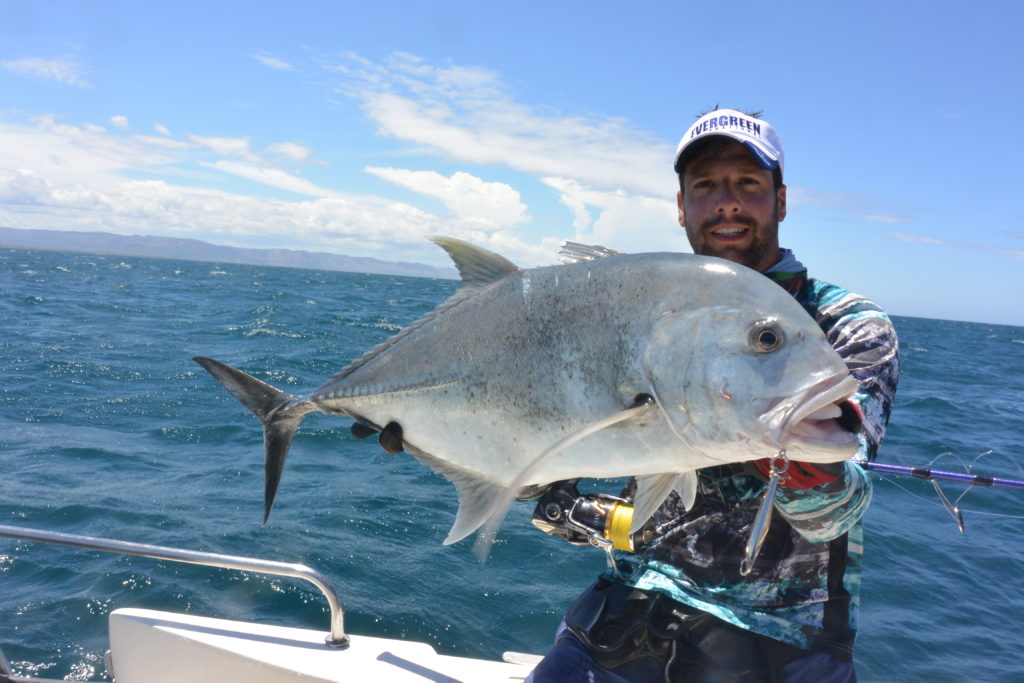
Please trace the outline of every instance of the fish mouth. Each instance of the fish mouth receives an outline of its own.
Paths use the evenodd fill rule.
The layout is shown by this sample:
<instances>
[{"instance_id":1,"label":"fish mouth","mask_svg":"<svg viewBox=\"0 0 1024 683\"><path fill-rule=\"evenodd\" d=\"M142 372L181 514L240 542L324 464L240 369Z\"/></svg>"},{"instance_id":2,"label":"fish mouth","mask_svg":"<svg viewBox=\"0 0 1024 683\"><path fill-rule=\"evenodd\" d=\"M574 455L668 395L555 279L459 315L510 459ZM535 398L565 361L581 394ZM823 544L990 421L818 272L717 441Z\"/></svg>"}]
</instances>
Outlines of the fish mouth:
<instances>
[{"instance_id":1,"label":"fish mouth","mask_svg":"<svg viewBox=\"0 0 1024 683\"><path fill-rule=\"evenodd\" d=\"M830 377L815 384L791 398L782 401L761 418L776 426L774 436L793 459L809 462L833 462L849 459L859 447L858 432L862 423L862 414L856 404L850 400L859 386L848 373Z\"/></svg>"}]
</instances>

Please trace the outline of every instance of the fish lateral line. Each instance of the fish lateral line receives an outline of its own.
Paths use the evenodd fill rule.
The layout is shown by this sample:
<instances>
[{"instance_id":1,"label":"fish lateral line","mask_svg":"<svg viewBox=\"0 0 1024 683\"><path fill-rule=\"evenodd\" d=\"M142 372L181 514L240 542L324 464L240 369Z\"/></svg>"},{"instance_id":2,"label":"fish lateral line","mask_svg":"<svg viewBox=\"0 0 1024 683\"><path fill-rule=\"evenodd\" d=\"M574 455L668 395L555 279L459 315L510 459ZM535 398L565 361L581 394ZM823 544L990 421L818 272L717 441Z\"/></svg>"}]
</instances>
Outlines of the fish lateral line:
<instances>
[{"instance_id":1,"label":"fish lateral line","mask_svg":"<svg viewBox=\"0 0 1024 683\"><path fill-rule=\"evenodd\" d=\"M388 387L370 384L356 384L341 391L331 390L327 388L318 389L310 398L312 402L322 405L321 412L336 412L340 414L350 414L344 410L334 411L330 403L337 400L354 399L369 397L377 398L398 395L419 393L458 385L467 379L462 376L450 376L440 379L424 379L416 382Z\"/></svg>"}]
</instances>

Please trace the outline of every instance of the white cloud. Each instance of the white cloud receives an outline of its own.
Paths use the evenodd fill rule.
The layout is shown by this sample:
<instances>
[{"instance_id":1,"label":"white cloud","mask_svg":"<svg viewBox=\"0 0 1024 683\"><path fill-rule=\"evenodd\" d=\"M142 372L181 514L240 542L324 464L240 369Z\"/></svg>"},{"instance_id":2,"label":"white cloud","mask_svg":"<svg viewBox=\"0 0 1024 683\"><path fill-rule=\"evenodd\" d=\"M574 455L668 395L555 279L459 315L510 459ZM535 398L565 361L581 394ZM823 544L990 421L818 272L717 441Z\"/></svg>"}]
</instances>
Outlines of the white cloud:
<instances>
[{"instance_id":1,"label":"white cloud","mask_svg":"<svg viewBox=\"0 0 1024 683\"><path fill-rule=\"evenodd\" d=\"M674 178L670 169L672 146L617 119L558 114L533 108L515 101L499 78L488 70L455 66L434 66L419 58L398 54L381 66L353 56L330 68L345 75L338 85L339 92L358 99L382 135L414 143L424 151L460 161L484 165L502 165L530 174L574 178L597 188L622 189L658 196L674 194Z\"/></svg>"},{"instance_id":2,"label":"white cloud","mask_svg":"<svg viewBox=\"0 0 1024 683\"><path fill-rule=\"evenodd\" d=\"M312 150L305 146L298 143L290 142L280 142L271 144L263 148L266 152L289 160L296 163L308 162L312 156Z\"/></svg>"},{"instance_id":3,"label":"white cloud","mask_svg":"<svg viewBox=\"0 0 1024 683\"><path fill-rule=\"evenodd\" d=\"M871 222L894 223L912 222L914 219L897 217L883 214L866 214L859 216L863 219Z\"/></svg>"},{"instance_id":4,"label":"white cloud","mask_svg":"<svg viewBox=\"0 0 1024 683\"><path fill-rule=\"evenodd\" d=\"M170 138L145 135L135 135L135 139L147 145L159 147L166 149L183 150L194 148L194 144Z\"/></svg>"},{"instance_id":5,"label":"white cloud","mask_svg":"<svg viewBox=\"0 0 1024 683\"><path fill-rule=\"evenodd\" d=\"M127 117L121 115L111 116L110 122L116 127L120 129L125 130L129 129L129 125Z\"/></svg>"},{"instance_id":6,"label":"white cloud","mask_svg":"<svg viewBox=\"0 0 1024 683\"><path fill-rule=\"evenodd\" d=\"M392 183L438 199L458 217L479 225L480 229L487 231L496 230L525 221L527 207L522 203L520 193L505 183L487 182L466 172L457 172L450 176L445 176L435 171L419 171L391 168L369 167L365 171Z\"/></svg>"},{"instance_id":7,"label":"white cloud","mask_svg":"<svg viewBox=\"0 0 1024 683\"><path fill-rule=\"evenodd\" d=\"M530 215L519 190L506 183L486 181L477 170L452 173L368 165L365 172L443 203L447 212L371 196L349 196L276 166L270 159L309 164L313 151L298 142L261 143L257 152L251 137L192 134L176 139L163 124L154 124L155 135L126 135L114 118L110 130L88 124L69 126L48 115L30 125L0 127L0 146L6 153L0 164L0 191L11 200L0 208L0 223L22 227L70 227L142 234L187 235L224 243L378 253L383 258L445 263L444 254L424 241L426 235L443 234L470 239L527 267L555 262L559 239L570 235L563 225L544 225L550 236L523 241ZM349 93L358 98L383 134L411 143L414 151L472 163L504 166L543 179L573 212L575 238L629 251L687 247L675 220L674 179L669 170L671 147L614 119L554 114L518 104L494 73L482 69L435 65L409 55L398 55L381 67L353 57L347 61ZM214 189L223 178L222 173L304 196L301 200L272 199L172 184L171 177L190 177L191 183ZM125 170L164 180L126 180Z\"/></svg>"},{"instance_id":8,"label":"white cloud","mask_svg":"<svg viewBox=\"0 0 1024 683\"><path fill-rule=\"evenodd\" d=\"M442 217L404 203L329 197L306 201L288 201L247 196L213 190L173 185L161 180L112 182L104 185L56 183L30 171L0 171L0 224L21 228L95 230L127 234L177 236L198 238L221 244L322 250L353 254L375 253L382 258L450 265L443 253L426 240L428 235L443 234L460 236L497 251L526 266L553 262L557 245L550 240L540 247L526 245L510 235L482 233L458 219Z\"/></svg>"},{"instance_id":9,"label":"white cloud","mask_svg":"<svg viewBox=\"0 0 1024 683\"><path fill-rule=\"evenodd\" d=\"M684 230L678 225L676 205L674 201L616 190L600 190L586 186L573 179L546 177L541 180L559 193L560 200L573 214L574 241L597 244L627 252L641 252L655 250L690 251Z\"/></svg>"},{"instance_id":10,"label":"white cloud","mask_svg":"<svg viewBox=\"0 0 1024 683\"><path fill-rule=\"evenodd\" d=\"M996 254L1013 258L1024 258L1024 250L1012 249L988 244L972 243L939 239L924 235L905 233L889 232L888 236L903 242L917 244L922 244L953 247L957 249L966 249L981 250Z\"/></svg>"},{"instance_id":11,"label":"white cloud","mask_svg":"<svg viewBox=\"0 0 1024 683\"><path fill-rule=\"evenodd\" d=\"M19 124L0 121L0 224L22 228L96 230L127 234L184 236L240 246L301 248L449 265L443 253L426 240L427 235L444 234L469 239L500 252L527 266L554 262L557 245L532 246L511 235L482 230L480 221L458 216L443 216L408 204L375 197L348 197L273 167L236 160L197 161L208 177L200 178L187 162L196 149L194 144L160 137L126 136L91 125L74 126L58 122L50 115ZM221 172L312 197L301 201L263 198L211 189ZM203 187L179 186L165 180L126 180L123 171L152 173L157 171L198 178Z\"/></svg>"},{"instance_id":12,"label":"white cloud","mask_svg":"<svg viewBox=\"0 0 1024 683\"><path fill-rule=\"evenodd\" d=\"M293 65L283 60L271 56L255 53L257 54L250 54L249 56L264 66L275 70L284 71L290 71L294 70Z\"/></svg>"},{"instance_id":13,"label":"white cloud","mask_svg":"<svg viewBox=\"0 0 1024 683\"><path fill-rule=\"evenodd\" d=\"M83 78L83 67L75 61L67 58L51 58L28 57L10 61L0 61L0 67L19 74L53 81L82 88L89 88L93 87Z\"/></svg>"},{"instance_id":14,"label":"white cloud","mask_svg":"<svg viewBox=\"0 0 1024 683\"><path fill-rule=\"evenodd\" d=\"M877 200L841 192L822 191L798 186L788 186L787 191L787 204L790 209L801 207L809 207L842 213L865 221L877 223L908 223L917 221L913 216L901 216L870 210L865 210L869 204L874 204Z\"/></svg>"},{"instance_id":15,"label":"white cloud","mask_svg":"<svg viewBox=\"0 0 1024 683\"><path fill-rule=\"evenodd\" d=\"M239 158L249 161L258 162L261 158L251 150L251 137L229 137L203 136L191 134L187 136L191 142L201 147L207 148L219 155Z\"/></svg>"},{"instance_id":16,"label":"white cloud","mask_svg":"<svg viewBox=\"0 0 1024 683\"><path fill-rule=\"evenodd\" d=\"M135 169L161 165L173 160L165 151L155 149L133 138L112 135L101 127L88 124L77 126L61 123L52 115L34 117L28 124L0 123L0 147L3 151L0 169L26 169L58 182L100 181L124 169Z\"/></svg>"},{"instance_id":17,"label":"white cloud","mask_svg":"<svg viewBox=\"0 0 1024 683\"><path fill-rule=\"evenodd\" d=\"M309 181L275 168L221 160L214 163L201 162L201 165L280 189L300 194L318 197L339 197L339 193L320 187Z\"/></svg>"},{"instance_id":18,"label":"white cloud","mask_svg":"<svg viewBox=\"0 0 1024 683\"><path fill-rule=\"evenodd\" d=\"M932 237L916 234L891 232L887 235L902 242L939 245L947 243L944 240L938 239Z\"/></svg>"}]
</instances>

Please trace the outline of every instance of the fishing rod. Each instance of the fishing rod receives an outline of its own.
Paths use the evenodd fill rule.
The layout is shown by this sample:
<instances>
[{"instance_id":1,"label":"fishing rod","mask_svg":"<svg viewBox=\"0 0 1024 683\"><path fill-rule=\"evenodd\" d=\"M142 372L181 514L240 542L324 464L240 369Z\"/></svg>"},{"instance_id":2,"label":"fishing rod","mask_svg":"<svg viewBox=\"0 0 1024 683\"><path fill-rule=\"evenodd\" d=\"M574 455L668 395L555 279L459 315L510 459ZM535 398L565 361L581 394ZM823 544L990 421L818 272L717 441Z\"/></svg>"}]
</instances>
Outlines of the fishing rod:
<instances>
[{"instance_id":1,"label":"fishing rod","mask_svg":"<svg viewBox=\"0 0 1024 683\"><path fill-rule=\"evenodd\" d=\"M630 531L633 514L633 503L624 499L603 494L581 495L576 487L576 480L570 480L550 489L538 500L531 523L546 533L557 535L575 545L592 545L606 551L610 568L619 573L612 550L634 550L634 540L644 544L650 539L642 535L637 538ZM1024 491L1024 480L975 474L951 472L924 467L911 467L886 463L853 461L869 472L900 475L931 481L943 505L955 521L961 534L965 532L964 516L959 503L973 486L1010 488ZM742 575L750 574L770 526L776 490L789 464L784 449L770 459L769 483L751 527L740 569ZM965 483L969 486L952 503L939 484L939 480Z\"/></svg>"},{"instance_id":2,"label":"fishing rod","mask_svg":"<svg viewBox=\"0 0 1024 683\"><path fill-rule=\"evenodd\" d=\"M964 513L959 506L960 502L973 486L1010 488L1024 491L1024 481L1015 479L965 473L950 472L918 467L910 467L884 463L855 461L867 471L908 476L931 481L937 494L945 508L953 518L960 532L965 533ZM969 486L959 495L955 501L951 502L939 484L939 480L965 483Z\"/></svg>"},{"instance_id":3,"label":"fishing rod","mask_svg":"<svg viewBox=\"0 0 1024 683\"><path fill-rule=\"evenodd\" d=\"M876 472L912 476L919 479L953 481L970 484L974 486L1011 488L1024 490L1024 480L1021 480L964 473L949 472L927 468L901 466L887 463L869 462L861 462L857 463L866 470Z\"/></svg>"}]
</instances>

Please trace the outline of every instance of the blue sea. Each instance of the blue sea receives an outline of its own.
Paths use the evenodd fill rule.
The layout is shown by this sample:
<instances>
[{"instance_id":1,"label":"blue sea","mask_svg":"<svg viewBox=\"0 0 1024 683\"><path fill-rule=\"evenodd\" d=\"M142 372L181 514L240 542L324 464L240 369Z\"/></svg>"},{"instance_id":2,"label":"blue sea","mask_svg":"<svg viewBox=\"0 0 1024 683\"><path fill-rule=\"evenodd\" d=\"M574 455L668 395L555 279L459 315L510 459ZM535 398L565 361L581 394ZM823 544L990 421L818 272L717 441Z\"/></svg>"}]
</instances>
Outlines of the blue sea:
<instances>
[{"instance_id":1,"label":"blue sea","mask_svg":"<svg viewBox=\"0 0 1024 683\"><path fill-rule=\"evenodd\" d=\"M455 289L454 281L85 254L2 249L0 261L0 523L307 564L326 574L341 591L349 632L423 640L444 653L497 659L505 649L543 654L567 605L605 566L600 550L573 547L539 533L530 524L531 504L516 503L486 564L473 557L470 542L441 546L456 511L454 487L407 455L388 455L372 440L356 441L342 418L313 415L306 420L292 449L273 515L264 527L261 429L247 412L190 359L197 354L220 358L296 394L311 389L364 351L428 311ZM961 534L930 482L892 475L875 476L875 498L865 520L866 546L861 625L855 659L861 681L1024 681L1024 491L972 488L961 498L966 532ZM105 681L106 615L117 607L138 606L328 630L326 604L315 589L301 582L0 538L0 647L21 675ZM879 461L1024 479L1024 328L896 316L902 347L903 373L892 421ZM942 490L954 502L965 487L949 484Z\"/></svg>"}]
</instances>

